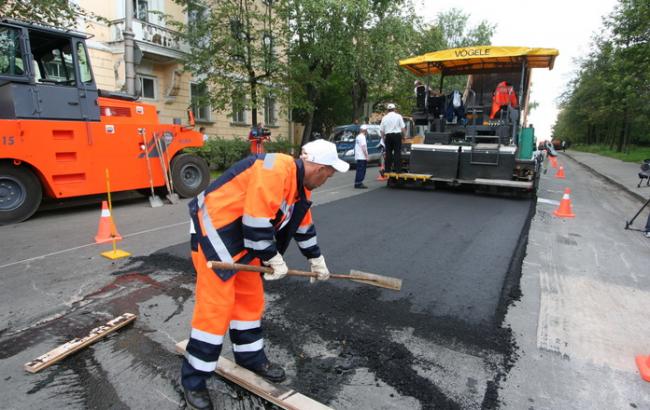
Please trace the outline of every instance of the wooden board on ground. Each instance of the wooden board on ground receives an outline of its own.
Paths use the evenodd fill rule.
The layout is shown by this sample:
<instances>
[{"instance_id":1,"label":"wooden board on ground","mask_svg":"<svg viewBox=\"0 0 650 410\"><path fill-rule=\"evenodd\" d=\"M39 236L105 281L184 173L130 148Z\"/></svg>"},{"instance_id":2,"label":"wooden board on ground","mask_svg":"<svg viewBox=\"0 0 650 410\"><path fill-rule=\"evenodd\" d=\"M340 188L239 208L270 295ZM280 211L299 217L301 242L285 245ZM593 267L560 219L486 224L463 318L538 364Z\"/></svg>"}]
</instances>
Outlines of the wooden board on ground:
<instances>
[{"instance_id":1,"label":"wooden board on ground","mask_svg":"<svg viewBox=\"0 0 650 410\"><path fill-rule=\"evenodd\" d=\"M60 346L29 362L24 365L25 370L29 372L34 373L48 367L75 352L83 348L130 323L136 319L136 315L129 313L126 313L111 320L104 325L94 328L88 335L81 338L76 338Z\"/></svg>"},{"instance_id":2,"label":"wooden board on ground","mask_svg":"<svg viewBox=\"0 0 650 410\"><path fill-rule=\"evenodd\" d=\"M284 409L291 410L332 410L331 408L287 387L271 383L248 370L223 357L220 357L217 364L216 373L233 382L264 399ZM184 340L176 344L176 351L180 354L184 354L188 340Z\"/></svg>"}]
</instances>

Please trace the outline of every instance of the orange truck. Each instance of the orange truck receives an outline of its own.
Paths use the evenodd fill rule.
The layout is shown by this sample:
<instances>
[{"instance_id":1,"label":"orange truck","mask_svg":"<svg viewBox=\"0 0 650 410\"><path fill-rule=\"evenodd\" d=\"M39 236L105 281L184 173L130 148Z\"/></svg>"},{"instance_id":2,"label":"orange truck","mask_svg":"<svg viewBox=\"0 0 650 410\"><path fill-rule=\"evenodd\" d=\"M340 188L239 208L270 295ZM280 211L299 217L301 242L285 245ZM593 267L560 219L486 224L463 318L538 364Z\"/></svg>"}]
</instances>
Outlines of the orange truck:
<instances>
[{"instance_id":1,"label":"orange truck","mask_svg":"<svg viewBox=\"0 0 650 410\"><path fill-rule=\"evenodd\" d=\"M100 90L96 86L86 47L86 34L66 31L4 19L0 21L0 224L20 222L32 216L45 197L58 199L106 193L106 168L110 171L111 191L146 190L152 185L159 190L166 186L165 175L171 175L171 182L176 192L183 197L195 196L207 186L210 177L207 163L202 158L183 152L185 148L203 146L203 135L189 127L183 126L177 121L173 124L160 124L155 106L143 103L128 95ZM164 173L163 166L170 168L169 174ZM149 168L145 156L149 157Z\"/></svg>"}]
</instances>

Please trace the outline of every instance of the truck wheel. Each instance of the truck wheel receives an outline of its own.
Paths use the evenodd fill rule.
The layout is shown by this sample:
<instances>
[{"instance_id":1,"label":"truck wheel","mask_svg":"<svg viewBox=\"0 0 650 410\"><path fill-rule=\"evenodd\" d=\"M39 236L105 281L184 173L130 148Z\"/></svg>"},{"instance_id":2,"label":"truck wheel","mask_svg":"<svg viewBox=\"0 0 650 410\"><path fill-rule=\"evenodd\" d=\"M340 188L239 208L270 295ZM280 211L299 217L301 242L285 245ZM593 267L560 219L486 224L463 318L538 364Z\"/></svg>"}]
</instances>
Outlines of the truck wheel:
<instances>
[{"instance_id":1,"label":"truck wheel","mask_svg":"<svg viewBox=\"0 0 650 410\"><path fill-rule=\"evenodd\" d=\"M42 188L39 180L33 172L25 166L18 167L8 164L0 164L0 225L21 222L33 215L40 205L42 198Z\"/></svg>"},{"instance_id":2,"label":"truck wheel","mask_svg":"<svg viewBox=\"0 0 650 410\"><path fill-rule=\"evenodd\" d=\"M197 195L206 188L210 181L210 172L206 161L199 157L189 154L182 154L175 157L172 161L172 180L174 185L174 189L181 197L193 197Z\"/></svg>"}]
</instances>

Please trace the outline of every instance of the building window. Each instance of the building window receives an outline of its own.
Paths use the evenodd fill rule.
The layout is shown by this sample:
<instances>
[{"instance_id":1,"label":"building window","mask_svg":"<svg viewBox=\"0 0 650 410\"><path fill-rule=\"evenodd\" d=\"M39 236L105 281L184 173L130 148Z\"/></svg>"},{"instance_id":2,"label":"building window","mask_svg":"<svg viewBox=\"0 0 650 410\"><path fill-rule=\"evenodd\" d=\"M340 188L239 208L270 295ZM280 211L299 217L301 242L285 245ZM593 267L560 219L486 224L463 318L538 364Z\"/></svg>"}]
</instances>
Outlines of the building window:
<instances>
[{"instance_id":1,"label":"building window","mask_svg":"<svg viewBox=\"0 0 650 410\"><path fill-rule=\"evenodd\" d=\"M133 17L136 19L147 22L149 21L149 7L148 0L132 0L133 4Z\"/></svg>"},{"instance_id":2,"label":"building window","mask_svg":"<svg viewBox=\"0 0 650 410\"><path fill-rule=\"evenodd\" d=\"M140 85L140 90L141 90L140 94L142 98L154 100L158 99L157 98L157 81L156 77L147 76L139 74L138 76Z\"/></svg>"},{"instance_id":3,"label":"building window","mask_svg":"<svg viewBox=\"0 0 650 410\"><path fill-rule=\"evenodd\" d=\"M210 121L210 117L211 109L208 98L207 87L206 83L191 83L190 87L192 111L196 120L201 121Z\"/></svg>"},{"instance_id":4,"label":"building window","mask_svg":"<svg viewBox=\"0 0 650 410\"><path fill-rule=\"evenodd\" d=\"M243 124L246 123L245 106L244 102L242 98L238 96L233 96L232 105L232 117L233 123Z\"/></svg>"},{"instance_id":5,"label":"building window","mask_svg":"<svg viewBox=\"0 0 650 410\"><path fill-rule=\"evenodd\" d=\"M277 118L276 115L276 101L275 97L271 96L267 96L265 99L264 112L264 121L266 125L276 125Z\"/></svg>"}]
</instances>

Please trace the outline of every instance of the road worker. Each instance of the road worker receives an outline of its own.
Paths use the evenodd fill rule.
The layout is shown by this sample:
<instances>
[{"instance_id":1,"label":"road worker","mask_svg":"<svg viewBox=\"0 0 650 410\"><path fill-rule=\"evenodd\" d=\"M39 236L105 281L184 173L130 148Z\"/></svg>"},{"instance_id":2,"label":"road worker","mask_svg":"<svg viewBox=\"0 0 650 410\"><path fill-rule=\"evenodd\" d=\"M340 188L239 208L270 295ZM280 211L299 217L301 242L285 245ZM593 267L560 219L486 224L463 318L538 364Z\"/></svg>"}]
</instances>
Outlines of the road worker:
<instances>
[{"instance_id":1,"label":"road worker","mask_svg":"<svg viewBox=\"0 0 650 410\"><path fill-rule=\"evenodd\" d=\"M518 108L518 103L516 94L513 87L505 81L501 81L497 86L495 90L493 95L492 106L490 117L490 119L494 119L499 111L504 107Z\"/></svg>"},{"instance_id":2,"label":"road worker","mask_svg":"<svg viewBox=\"0 0 650 410\"><path fill-rule=\"evenodd\" d=\"M263 146L264 142L269 141L271 134L269 130L264 128L260 122L256 126L252 127L249 133L248 138L250 142L250 150L252 155L261 154L265 152Z\"/></svg>"},{"instance_id":3,"label":"road worker","mask_svg":"<svg viewBox=\"0 0 650 410\"><path fill-rule=\"evenodd\" d=\"M401 172L401 153L402 139L406 138L406 126L402 116L396 112L396 105L390 102L387 106L388 113L382 119L380 125L380 130L386 149L385 172Z\"/></svg>"},{"instance_id":4,"label":"road worker","mask_svg":"<svg viewBox=\"0 0 650 410\"><path fill-rule=\"evenodd\" d=\"M269 361L264 353L261 320L264 304L264 292L261 274L249 271L214 270L207 267L207 262L212 260L257 265L263 264L272 268L274 273L262 275L265 280L279 280L287 274L288 268L282 256L294 237L301 252L309 261L312 272L317 273L319 280L328 280L329 272L318 244L310 210L311 191L320 186L337 171L346 172L350 166L338 158L335 144L324 140L317 140L304 145L300 160L284 154L262 154L249 157L235 164L209 185L207 189L190 202L192 259L197 274L196 297L191 333L181 371L181 380L187 404L196 409L211 409L212 405L205 382L215 371L226 331L229 330L235 361L240 365L273 382L283 381L286 373L280 366Z\"/></svg>"}]
</instances>

